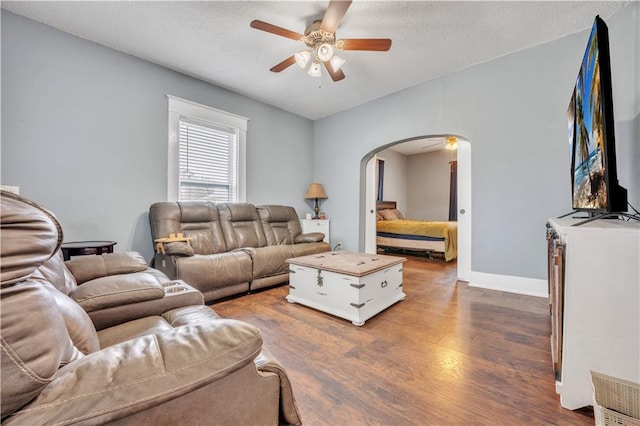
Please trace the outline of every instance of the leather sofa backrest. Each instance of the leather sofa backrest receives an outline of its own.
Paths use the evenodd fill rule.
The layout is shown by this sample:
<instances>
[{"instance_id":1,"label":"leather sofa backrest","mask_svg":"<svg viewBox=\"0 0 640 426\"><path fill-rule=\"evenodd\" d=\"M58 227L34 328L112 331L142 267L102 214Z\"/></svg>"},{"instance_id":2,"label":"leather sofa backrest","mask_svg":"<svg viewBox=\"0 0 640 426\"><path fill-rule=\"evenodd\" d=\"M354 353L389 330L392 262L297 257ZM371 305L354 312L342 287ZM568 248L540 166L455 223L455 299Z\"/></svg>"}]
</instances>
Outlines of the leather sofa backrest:
<instances>
[{"instance_id":1,"label":"leather sofa backrest","mask_svg":"<svg viewBox=\"0 0 640 426\"><path fill-rule=\"evenodd\" d=\"M54 379L59 368L83 356L72 343L63 318L52 293L39 281L34 278L39 267L58 251L62 238L61 228L54 215L36 204L13 194L1 192L0 221L2 225L0 236L0 278L0 297L2 305L0 312L1 336L1 415L3 419L26 404L38 395L46 385Z\"/></svg>"},{"instance_id":2,"label":"leather sofa backrest","mask_svg":"<svg viewBox=\"0 0 640 426\"><path fill-rule=\"evenodd\" d=\"M258 214L259 214L268 245L294 244L296 237L302 233L300 223L294 208L289 206L271 205L257 206Z\"/></svg>"},{"instance_id":3,"label":"leather sofa backrest","mask_svg":"<svg viewBox=\"0 0 640 426\"><path fill-rule=\"evenodd\" d=\"M77 282L74 276L65 265L62 252L60 248L49 260L39 267L37 272L41 275L42 279L48 282L58 290L66 295L77 288Z\"/></svg>"},{"instance_id":4,"label":"leather sofa backrest","mask_svg":"<svg viewBox=\"0 0 640 426\"><path fill-rule=\"evenodd\" d=\"M100 256L94 257L80 256L69 261L65 262L65 266L72 274L78 284L104 277L122 274L133 274L137 272L145 271L147 267L146 261L138 252L128 252L112 253L107 256Z\"/></svg>"},{"instance_id":5,"label":"leather sofa backrest","mask_svg":"<svg viewBox=\"0 0 640 426\"><path fill-rule=\"evenodd\" d=\"M247 203L226 203L217 205L223 234L229 250L247 247L257 248L267 246L267 241L257 210L253 204Z\"/></svg>"},{"instance_id":6,"label":"leather sofa backrest","mask_svg":"<svg viewBox=\"0 0 640 426\"><path fill-rule=\"evenodd\" d=\"M159 202L151 205L149 215L152 235L154 239L167 237L171 234L183 233L187 237L191 238L190 242L195 254L212 254L226 252L228 248L221 227L218 211L215 204L211 202Z\"/></svg>"},{"instance_id":7,"label":"leather sofa backrest","mask_svg":"<svg viewBox=\"0 0 640 426\"><path fill-rule=\"evenodd\" d=\"M72 344L66 328L64 320L52 294L39 282L28 279L18 283L1 289L2 307L0 318L2 326L1 380L1 414L3 419L9 414L19 409L37 396L56 376L58 369L82 356Z\"/></svg>"},{"instance_id":8,"label":"leather sofa backrest","mask_svg":"<svg viewBox=\"0 0 640 426\"><path fill-rule=\"evenodd\" d=\"M0 281L3 286L24 280L30 276L36 269L50 258L62 241L63 236L61 227L53 214L47 210L30 201L8 192L1 191L0 196L2 207L1 215L2 219L1 246Z\"/></svg>"},{"instance_id":9,"label":"leather sofa backrest","mask_svg":"<svg viewBox=\"0 0 640 426\"><path fill-rule=\"evenodd\" d=\"M99 342L96 330L88 314L74 301L69 297L69 293L78 288L77 282L74 276L66 266L60 248L56 253L33 273L30 278L45 287L52 294L56 304L62 314L67 331L74 346L82 353L87 354L99 350Z\"/></svg>"},{"instance_id":10,"label":"leather sofa backrest","mask_svg":"<svg viewBox=\"0 0 640 426\"><path fill-rule=\"evenodd\" d=\"M61 313L70 338L74 346L81 352L86 355L99 350L100 346L98 335L91 319L85 310L75 301L55 288L49 283L43 280L37 279L35 273L33 277L53 295L55 302Z\"/></svg>"}]
</instances>

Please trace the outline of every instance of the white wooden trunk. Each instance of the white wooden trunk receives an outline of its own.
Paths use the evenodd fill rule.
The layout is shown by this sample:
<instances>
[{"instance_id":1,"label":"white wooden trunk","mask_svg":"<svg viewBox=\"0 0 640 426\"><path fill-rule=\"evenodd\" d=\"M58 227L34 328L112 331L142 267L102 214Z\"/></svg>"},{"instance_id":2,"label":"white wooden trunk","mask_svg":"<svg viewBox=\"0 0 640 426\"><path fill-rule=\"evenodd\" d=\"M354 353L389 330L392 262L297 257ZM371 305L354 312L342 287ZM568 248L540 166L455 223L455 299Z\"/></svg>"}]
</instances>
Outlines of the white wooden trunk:
<instances>
[{"instance_id":1,"label":"white wooden trunk","mask_svg":"<svg viewBox=\"0 0 640 426\"><path fill-rule=\"evenodd\" d=\"M327 271L313 267L290 264L290 292L286 299L291 303L299 303L351 321L355 326L362 326L367 320L395 303L404 299L402 276L402 264L400 263L360 277L336 272Z\"/></svg>"}]
</instances>

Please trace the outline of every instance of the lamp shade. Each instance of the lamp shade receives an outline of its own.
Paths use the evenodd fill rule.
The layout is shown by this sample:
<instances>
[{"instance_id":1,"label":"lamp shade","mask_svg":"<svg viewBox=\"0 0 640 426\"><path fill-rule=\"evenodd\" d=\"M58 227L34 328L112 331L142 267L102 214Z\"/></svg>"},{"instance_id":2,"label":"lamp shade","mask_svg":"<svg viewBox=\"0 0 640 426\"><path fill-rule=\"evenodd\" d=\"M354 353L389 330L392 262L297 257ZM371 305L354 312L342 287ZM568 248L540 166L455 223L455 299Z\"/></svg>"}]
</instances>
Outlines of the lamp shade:
<instances>
[{"instance_id":1,"label":"lamp shade","mask_svg":"<svg viewBox=\"0 0 640 426\"><path fill-rule=\"evenodd\" d=\"M329 61L332 67L334 72L336 72L340 70L345 62L345 60L341 58L336 55L334 55Z\"/></svg>"},{"instance_id":2,"label":"lamp shade","mask_svg":"<svg viewBox=\"0 0 640 426\"><path fill-rule=\"evenodd\" d=\"M314 61L310 67L308 71L308 75L314 77L321 77L322 73L321 72L320 64L318 62Z\"/></svg>"},{"instance_id":3,"label":"lamp shade","mask_svg":"<svg viewBox=\"0 0 640 426\"><path fill-rule=\"evenodd\" d=\"M321 61L326 62L324 61L329 61L333 55L333 48L330 44L326 43L325 43L321 45L320 45L317 50L317 55L320 60Z\"/></svg>"},{"instance_id":4,"label":"lamp shade","mask_svg":"<svg viewBox=\"0 0 640 426\"><path fill-rule=\"evenodd\" d=\"M305 50L298 52L294 55L296 63L300 68L305 68L310 59L311 55L310 51L306 50Z\"/></svg>"},{"instance_id":5,"label":"lamp shade","mask_svg":"<svg viewBox=\"0 0 640 426\"><path fill-rule=\"evenodd\" d=\"M319 183L310 183L309 187L305 196L305 199L326 199L328 198L321 184Z\"/></svg>"}]
</instances>

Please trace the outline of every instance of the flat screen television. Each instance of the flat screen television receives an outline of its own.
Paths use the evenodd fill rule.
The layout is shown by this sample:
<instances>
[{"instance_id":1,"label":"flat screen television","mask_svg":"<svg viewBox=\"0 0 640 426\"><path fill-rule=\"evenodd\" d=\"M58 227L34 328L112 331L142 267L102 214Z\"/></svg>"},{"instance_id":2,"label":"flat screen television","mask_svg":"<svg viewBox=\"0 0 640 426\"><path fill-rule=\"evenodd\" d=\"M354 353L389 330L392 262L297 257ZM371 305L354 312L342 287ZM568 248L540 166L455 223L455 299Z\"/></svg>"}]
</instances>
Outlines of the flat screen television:
<instances>
[{"instance_id":1,"label":"flat screen television","mask_svg":"<svg viewBox=\"0 0 640 426\"><path fill-rule=\"evenodd\" d=\"M572 204L574 210L589 212L590 216L594 217L602 214L627 211L627 190L618 184L617 176L611 75L608 30L605 23L600 17L596 16L568 109L568 118L571 160Z\"/></svg>"}]
</instances>

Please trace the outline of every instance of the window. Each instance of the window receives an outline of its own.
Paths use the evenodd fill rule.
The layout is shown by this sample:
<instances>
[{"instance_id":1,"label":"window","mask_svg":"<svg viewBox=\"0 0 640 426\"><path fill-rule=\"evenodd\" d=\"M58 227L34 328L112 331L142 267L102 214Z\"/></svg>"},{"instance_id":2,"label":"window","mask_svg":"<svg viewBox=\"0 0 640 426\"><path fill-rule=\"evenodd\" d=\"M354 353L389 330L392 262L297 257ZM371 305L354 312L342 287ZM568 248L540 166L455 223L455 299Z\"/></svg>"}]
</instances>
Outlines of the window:
<instances>
[{"instance_id":1,"label":"window","mask_svg":"<svg viewBox=\"0 0 640 426\"><path fill-rule=\"evenodd\" d=\"M210 123L198 123L186 118L181 118L179 136L179 201L191 201L202 200L222 202L237 202L237 177L235 172L237 151L236 134L235 129L220 126Z\"/></svg>"},{"instance_id":2,"label":"window","mask_svg":"<svg viewBox=\"0 0 640 426\"><path fill-rule=\"evenodd\" d=\"M246 133L248 119L203 105L177 98L169 95L169 106L168 201L179 201L203 200L221 202L245 202L245 155Z\"/></svg>"}]
</instances>

